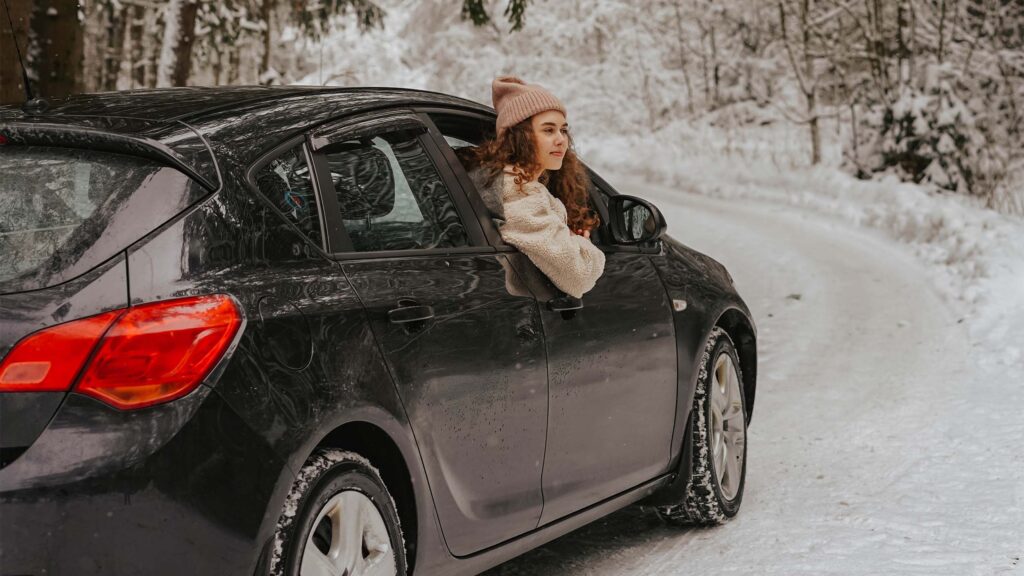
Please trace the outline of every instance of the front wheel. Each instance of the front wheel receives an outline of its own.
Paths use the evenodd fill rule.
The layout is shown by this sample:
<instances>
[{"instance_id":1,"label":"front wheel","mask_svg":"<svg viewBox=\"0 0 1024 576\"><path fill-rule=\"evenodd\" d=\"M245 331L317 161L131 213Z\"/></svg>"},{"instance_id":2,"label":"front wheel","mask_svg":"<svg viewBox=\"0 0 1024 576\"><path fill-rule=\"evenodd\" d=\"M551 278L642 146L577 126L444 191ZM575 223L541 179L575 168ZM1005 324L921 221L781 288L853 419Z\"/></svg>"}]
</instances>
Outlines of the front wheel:
<instances>
[{"instance_id":1,"label":"front wheel","mask_svg":"<svg viewBox=\"0 0 1024 576\"><path fill-rule=\"evenodd\" d=\"M403 538L395 504L377 470L365 459L355 453L331 449L320 449L312 455L296 477L277 526L270 572L276 576L405 576L406 562Z\"/></svg>"},{"instance_id":2,"label":"front wheel","mask_svg":"<svg viewBox=\"0 0 1024 576\"><path fill-rule=\"evenodd\" d=\"M729 336L723 329L715 327L706 342L700 366L692 411L693 429L690 437L692 452L691 473L684 496L678 503L658 508L659 515L668 523L684 525L718 525L736 515L740 507L745 484L747 416L740 366L735 348Z\"/></svg>"}]
</instances>

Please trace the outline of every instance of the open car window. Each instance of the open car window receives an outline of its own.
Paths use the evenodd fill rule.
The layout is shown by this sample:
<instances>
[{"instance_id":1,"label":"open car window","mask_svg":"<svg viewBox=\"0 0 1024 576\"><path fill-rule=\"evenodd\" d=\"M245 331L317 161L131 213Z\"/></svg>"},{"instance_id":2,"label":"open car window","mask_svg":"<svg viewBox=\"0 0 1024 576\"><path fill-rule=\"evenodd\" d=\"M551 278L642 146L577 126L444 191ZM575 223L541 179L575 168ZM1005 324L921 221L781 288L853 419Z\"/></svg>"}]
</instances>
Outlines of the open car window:
<instances>
[{"instance_id":1,"label":"open car window","mask_svg":"<svg viewBox=\"0 0 1024 576\"><path fill-rule=\"evenodd\" d=\"M457 114L433 113L428 114L447 144L452 148L463 167L468 173L467 156L468 149L479 145L494 136L494 123L493 119ZM608 196L618 194L605 183L597 178L592 170L586 168L590 180L591 204L601 217L602 225L594 231L591 238L598 245L610 244L611 237L606 225L608 219L607 202Z\"/></svg>"},{"instance_id":2,"label":"open car window","mask_svg":"<svg viewBox=\"0 0 1024 576\"><path fill-rule=\"evenodd\" d=\"M431 114L430 117L448 144L455 150L478 145L490 138L494 138L494 121L470 116L437 114Z\"/></svg>"}]
</instances>

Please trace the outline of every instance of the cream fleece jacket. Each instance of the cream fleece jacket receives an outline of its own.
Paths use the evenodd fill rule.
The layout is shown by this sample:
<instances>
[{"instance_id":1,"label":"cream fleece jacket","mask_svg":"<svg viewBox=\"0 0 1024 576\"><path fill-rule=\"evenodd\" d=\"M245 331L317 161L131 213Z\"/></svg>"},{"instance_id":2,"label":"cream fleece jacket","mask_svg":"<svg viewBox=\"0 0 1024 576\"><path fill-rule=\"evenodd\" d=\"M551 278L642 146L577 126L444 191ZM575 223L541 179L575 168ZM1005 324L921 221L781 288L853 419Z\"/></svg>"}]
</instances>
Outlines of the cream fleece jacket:
<instances>
[{"instance_id":1,"label":"cream fleece jacket","mask_svg":"<svg viewBox=\"0 0 1024 576\"><path fill-rule=\"evenodd\" d=\"M606 255L588 239L569 231L565 206L539 182L524 183L521 187L515 183L513 175L507 170L494 182L480 187L485 204L499 221L499 231L504 242L517 248L561 290L571 296L578 298L593 288L604 269ZM482 184L479 172L472 174L474 180Z\"/></svg>"}]
</instances>

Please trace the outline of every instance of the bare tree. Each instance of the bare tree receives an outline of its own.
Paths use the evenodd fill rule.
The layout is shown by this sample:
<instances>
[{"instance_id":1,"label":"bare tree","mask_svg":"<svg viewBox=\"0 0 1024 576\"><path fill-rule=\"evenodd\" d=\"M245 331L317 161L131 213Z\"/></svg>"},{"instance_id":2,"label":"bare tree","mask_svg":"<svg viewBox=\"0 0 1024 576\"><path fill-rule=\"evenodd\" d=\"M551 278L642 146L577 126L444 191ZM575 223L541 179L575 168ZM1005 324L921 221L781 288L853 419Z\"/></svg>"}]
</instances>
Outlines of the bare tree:
<instances>
[{"instance_id":1,"label":"bare tree","mask_svg":"<svg viewBox=\"0 0 1024 576\"><path fill-rule=\"evenodd\" d=\"M170 0L164 12L164 29L159 62L157 66L156 77L157 86L182 86L186 84L190 73L192 48L195 37L195 23L198 6L196 0Z\"/></svg>"},{"instance_id":2,"label":"bare tree","mask_svg":"<svg viewBox=\"0 0 1024 576\"><path fill-rule=\"evenodd\" d=\"M813 45L814 33L812 29L813 23L811 18L812 0L798 0L795 7L787 7L785 2L778 2L779 19L782 39L790 65L805 101L805 120L807 124L812 148L812 164L818 165L821 161L821 133L819 123L818 94L819 86L819 78L815 68L815 53ZM797 28L791 31L790 20L795 11Z\"/></svg>"},{"instance_id":3,"label":"bare tree","mask_svg":"<svg viewBox=\"0 0 1024 576\"><path fill-rule=\"evenodd\" d=\"M675 30L676 51L679 67L683 76L685 86L687 95L687 110L691 115L695 112L694 105L694 93L691 78L689 72L689 54L690 50L688 44L679 0L673 2L673 10Z\"/></svg>"}]
</instances>

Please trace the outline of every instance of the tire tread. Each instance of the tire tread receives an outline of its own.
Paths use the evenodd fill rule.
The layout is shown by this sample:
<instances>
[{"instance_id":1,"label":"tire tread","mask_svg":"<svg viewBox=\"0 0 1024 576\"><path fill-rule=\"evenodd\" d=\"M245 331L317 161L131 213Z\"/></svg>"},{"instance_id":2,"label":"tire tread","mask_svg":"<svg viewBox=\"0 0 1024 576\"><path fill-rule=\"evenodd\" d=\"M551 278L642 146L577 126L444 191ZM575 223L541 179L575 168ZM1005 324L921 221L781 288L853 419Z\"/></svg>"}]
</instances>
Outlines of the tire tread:
<instances>
[{"instance_id":1,"label":"tire tread","mask_svg":"<svg viewBox=\"0 0 1024 576\"><path fill-rule=\"evenodd\" d=\"M691 474L688 480L683 499L678 503L657 508L658 513L666 523L683 526L711 526L723 524L734 514L725 509L716 490L714 474L711 463L709 432L707 421L707 404L710 400L710 372L714 351L722 340L727 342L730 349L735 350L732 340L724 329L716 326L711 332L706 342L701 358L692 411L692 416L697 419L694 423L691 440L693 448L691 467ZM742 383L740 367L737 362L735 368ZM743 496L741 491L737 498Z\"/></svg>"}]
</instances>

